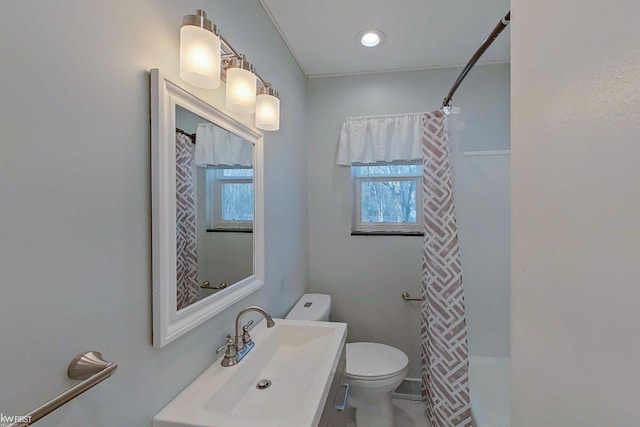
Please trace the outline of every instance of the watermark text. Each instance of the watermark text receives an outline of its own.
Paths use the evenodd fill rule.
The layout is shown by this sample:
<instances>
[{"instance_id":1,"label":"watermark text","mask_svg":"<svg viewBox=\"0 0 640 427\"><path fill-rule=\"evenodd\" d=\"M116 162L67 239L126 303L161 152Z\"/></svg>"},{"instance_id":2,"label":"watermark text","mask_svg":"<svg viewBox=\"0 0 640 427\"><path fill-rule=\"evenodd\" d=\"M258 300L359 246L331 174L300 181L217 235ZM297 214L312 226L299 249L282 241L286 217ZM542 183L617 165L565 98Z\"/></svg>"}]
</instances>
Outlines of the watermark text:
<instances>
[{"instance_id":1,"label":"watermark text","mask_svg":"<svg viewBox=\"0 0 640 427\"><path fill-rule=\"evenodd\" d=\"M11 425L27 426L31 425L31 416L6 415L0 412L0 427L3 427Z\"/></svg>"}]
</instances>

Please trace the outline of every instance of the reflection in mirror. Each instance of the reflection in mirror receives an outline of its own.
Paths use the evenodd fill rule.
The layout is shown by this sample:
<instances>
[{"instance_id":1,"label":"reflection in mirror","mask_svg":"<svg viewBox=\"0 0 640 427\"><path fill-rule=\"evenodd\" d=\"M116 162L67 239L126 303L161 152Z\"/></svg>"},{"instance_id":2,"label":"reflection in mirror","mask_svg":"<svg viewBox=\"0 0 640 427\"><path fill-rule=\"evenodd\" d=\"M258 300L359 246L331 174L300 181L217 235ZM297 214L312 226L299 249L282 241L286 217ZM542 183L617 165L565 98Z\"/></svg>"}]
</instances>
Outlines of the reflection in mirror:
<instances>
[{"instance_id":1,"label":"reflection in mirror","mask_svg":"<svg viewBox=\"0 0 640 427\"><path fill-rule=\"evenodd\" d=\"M176 224L177 310L182 309L254 274L254 241L253 236L254 208L253 157L253 144L246 140L208 121L176 104L175 118L176 128Z\"/></svg>"}]
</instances>

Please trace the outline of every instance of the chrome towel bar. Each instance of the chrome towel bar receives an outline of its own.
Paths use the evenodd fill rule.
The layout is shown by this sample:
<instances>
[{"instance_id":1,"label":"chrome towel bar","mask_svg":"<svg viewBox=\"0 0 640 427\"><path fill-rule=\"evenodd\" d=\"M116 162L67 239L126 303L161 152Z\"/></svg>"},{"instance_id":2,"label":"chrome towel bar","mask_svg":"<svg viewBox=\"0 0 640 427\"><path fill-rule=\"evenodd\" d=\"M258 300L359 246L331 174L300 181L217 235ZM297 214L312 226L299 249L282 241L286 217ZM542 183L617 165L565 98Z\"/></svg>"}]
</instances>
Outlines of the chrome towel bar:
<instances>
[{"instance_id":1,"label":"chrome towel bar","mask_svg":"<svg viewBox=\"0 0 640 427\"><path fill-rule=\"evenodd\" d=\"M82 382L73 387L46 403L38 407L22 417L15 417L19 420L8 425L5 427L22 427L29 426L80 395L86 391L110 377L117 370L117 364L105 361L102 357L101 353L96 351L90 351L79 355L74 358L68 367L67 372L68 377L75 380L83 380Z\"/></svg>"},{"instance_id":2,"label":"chrome towel bar","mask_svg":"<svg viewBox=\"0 0 640 427\"><path fill-rule=\"evenodd\" d=\"M201 289L216 290L216 291L225 289L229 285L225 282L221 282L218 286L218 287L211 286L210 282L208 281L204 281L200 286Z\"/></svg>"},{"instance_id":3,"label":"chrome towel bar","mask_svg":"<svg viewBox=\"0 0 640 427\"><path fill-rule=\"evenodd\" d=\"M402 294L402 298L406 301L422 301L422 298L414 298L406 291L405 290Z\"/></svg>"}]
</instances>

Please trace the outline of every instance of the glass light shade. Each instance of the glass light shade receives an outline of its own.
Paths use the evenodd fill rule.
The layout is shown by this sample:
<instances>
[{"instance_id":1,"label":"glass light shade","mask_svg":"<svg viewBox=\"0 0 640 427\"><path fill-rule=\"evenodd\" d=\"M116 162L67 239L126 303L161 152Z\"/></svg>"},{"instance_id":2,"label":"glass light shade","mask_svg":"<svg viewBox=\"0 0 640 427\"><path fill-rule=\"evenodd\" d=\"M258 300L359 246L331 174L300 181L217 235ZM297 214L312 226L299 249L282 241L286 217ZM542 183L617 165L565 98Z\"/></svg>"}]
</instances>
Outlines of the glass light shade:
<instances>
[{"instance_id":1,"label":"glass light shade","mask_svg":"<svg viewBox=\"0 0 640 427\"><path fill-rule=\"evenodd\" d=\"M279 130L280 114L280 100L274 96L266 94L258 94L256 101L256 111L255 124L257 128L268 131L275 131Z\"/></svg>"},{"instance_id":2,"label":"glass light shade","mask_svg":"<svg viewBox=\"0 0 640 427\"><path fill-rule=\"evenodd\" d=\"M221 63L220 59L221 45L219 37L210 31L193 25L183 25L180 30L180 77L186 82L198 87L208 89L214 89L220 87L220 73Z\"/></svg>"},{"instance_id":3,"label":"glass light shade","mask_svg":"<svg viewBox=\"0 0 640 427\"><path fill-rule=\"evenodd\" d=\"M370 32L362 36L361 41L362 45L366 47L373 47L379 44L380 42L380 38L376 33Z\"/></svg>"},{"instance_id":4,"label":"glass light shade","mask_svg":"<svg viewBox=\"0 0 640 427\"><path fill-rule=\"evenodd\" d=\"M358 35L358 39L361 45L368 48L376 47L385 41L386 37L382 31L378 30L363 30Z\"/></svg>"},{"instance_id":5,"label":"glass light shade","mask_svg":"<svg viewBox=\"0 0 640 427\"><path fill-rule=\"evenodd\" d=\"M257 79L255 74L242 68L227 68L226 107L230 110L240 113L247 114L255 112Z\"/></svg>"}]
</instances>

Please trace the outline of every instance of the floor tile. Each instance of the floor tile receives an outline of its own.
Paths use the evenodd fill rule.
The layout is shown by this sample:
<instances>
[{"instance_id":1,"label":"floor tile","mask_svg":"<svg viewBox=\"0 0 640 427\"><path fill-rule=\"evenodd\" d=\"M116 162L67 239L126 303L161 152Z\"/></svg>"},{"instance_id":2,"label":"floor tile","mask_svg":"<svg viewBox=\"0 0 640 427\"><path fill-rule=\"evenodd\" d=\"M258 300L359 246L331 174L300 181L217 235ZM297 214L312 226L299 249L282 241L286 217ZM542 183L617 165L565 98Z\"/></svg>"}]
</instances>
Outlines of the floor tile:
<instances>
[{"instance_id":1,"label":"floor tile","mask_svg":"<svg viewBox=\"0 0 640 427\"><path fill-rule=\"evenodd\" d=\"M423 402L395 399L393 401L395 418L397 427L429 427L429 424L425 415L426 407ZM355 410L351 407L347 413L349 418L348 423L348 427L355 427Z\"/></svg>"},{"instance_id":2,"label":"floor tile","mask_svg":"<svg viewBox=\"0 0 640 427\"><path fill-rule=\"evenodd\" d=\"M396 421L398 427L430 427L425 413L427 407L424 403L415 401L394 399L393 401L394 409L394 414Z\"/></svg>"}]
</instances>

